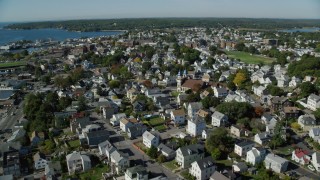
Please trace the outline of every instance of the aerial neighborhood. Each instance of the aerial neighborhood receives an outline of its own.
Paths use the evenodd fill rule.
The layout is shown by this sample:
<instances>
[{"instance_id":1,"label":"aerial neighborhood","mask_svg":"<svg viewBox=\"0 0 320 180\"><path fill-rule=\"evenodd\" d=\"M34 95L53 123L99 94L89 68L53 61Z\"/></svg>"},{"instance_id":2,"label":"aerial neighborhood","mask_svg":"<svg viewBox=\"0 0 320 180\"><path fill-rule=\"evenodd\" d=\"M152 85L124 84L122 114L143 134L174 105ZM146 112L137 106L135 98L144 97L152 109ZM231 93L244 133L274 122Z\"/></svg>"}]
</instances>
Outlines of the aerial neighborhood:
<instances>
[{"instance_id":1,"label":"aerial neighborhood","mask_svg":"<svg viewBox=\"0 0 320 180\"><path fill-rule=\"evenodd\" d=\"M273 31L244 30L222 26L215 28L205 28L199 27L150 30L127 30L118 35L92 38L68 39L64 41L44 40L34 42L20 41L0 47L0 179L4 178L21 179L82 179L163 180L184 179L188 180L257 179L320 179L320 36L312 36L307 33L293 34L289 32ZM10 61L16 62L9 66L1 65ZM35 49L31 51L25 47Z\"/></svg>"}]
</instances>

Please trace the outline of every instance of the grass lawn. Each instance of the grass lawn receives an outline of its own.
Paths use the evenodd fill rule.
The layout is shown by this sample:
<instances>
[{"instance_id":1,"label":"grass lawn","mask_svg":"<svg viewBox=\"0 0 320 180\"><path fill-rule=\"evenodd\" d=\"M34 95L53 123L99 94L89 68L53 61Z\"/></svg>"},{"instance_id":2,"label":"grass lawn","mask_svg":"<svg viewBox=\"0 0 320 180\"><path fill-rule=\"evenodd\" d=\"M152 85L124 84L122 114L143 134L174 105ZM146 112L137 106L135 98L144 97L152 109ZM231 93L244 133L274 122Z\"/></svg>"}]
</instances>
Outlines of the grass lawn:
<instances>
[{"instance_id":1,"label":"grass lawn","mask_svg":"<svg viewBox=\"0 0 320 180\"><path fill-rule=\"evenodd\" d=\"M216 162L220 164L223 164L225 166L230 166L231 167L233 163L232 162L231 160L217 160Z\"/></svg>"},{"instance_id":2,"label":"grass lawn","mask_svg":"<svg viewBox=\"0 0 320 180\"><path fill-rule=\"evenodd\" d=\"M75 140L71 141L68 141L68 143L71 149L72 148L76 148L80 147L80 140Z\"/></svg>"},{"instance_id":3,"label":"grass lawn","mask_svg":"<svg viewBox=\"0 0 320 180\"><path fill-rule=\"evenodd\" d=\"M250 64L260 64L258 63L271 64L274 60L275 62L275 59L267 57L265 57L257 55L250 55L250 53L238 51L226 51L227 54L229 58L232 58L239 59L243 62Z\"/></svg>"},{"instance_id":4,"label":"grass lawn","mask_svg":"<svg viewBox=\"0 0 320 180\"><path fill-rule=\"evenodd\" d=\"M291 146L282 147L277 149L276 151L281 154L287 156L291 155L293 150L295 149L290 145Z\"/></svg>"},{"instance_id":5,"label":"grass lawn","mask_svg":"<svg viewBox=\"0 0 320 180\"><path fill-rule=\"evenodd\" d=\"M176 161L175 160L171 160L173 161L170 161L163 163L163 165L172 171L179 168L180 167L176 165Z\"/></svg>"},{"instance_id":6,"label":"grass lawn","mask_svg":"<svg viewBox=\"0 0 320 180\"><path fill-rule=\"evenodd\" d=\"M92 170L88 170L88 171L81 174L80 175L80 179L102 179L102 173L106 173L110 171L110 170L109 166L105 165L100 165L96 166L97 167L90 169Z\"/></svg>"},{"instance_id":7,"label":"grass lawn","mask_svg":"<svg viewBox=\"0 0 320 180\"><path fill-rule=\"evenodd\" d=\"M161 132L161 131L165 131L167 129L165 125L158 125L160 126L155 126L154 129Z\"/></svg>"},{"instance_id":8,"label":"grass lawn","mask_svg":"<svg viewBox=\"0 0 320 180\"><path fill-rule=\"evenodd\" d=\"M10 67L21 66L25 66L27 64L26 61L18 61L16 62L10 62L0 63L0 68Z\"/></svg>"},{"instance_id":9,"label":"grass lawn","mask_svg":"<svg viewBox=\"0 0 320 180\"><path fill-rule=\"evenodd\" d=\"M177 97L179 94L179 92L177 91L172 91L171 94L173 97Z\"/></svg>"},{"instance_id":10,"label":"grass lawn","mask_svg":"<svg viewBox=\"0 0 320 180\"><path fill-rule=\"evenodd\" d=\"M141 141L134 143L134 144L139 147L142 151L147 152L148 148L144 145L142 141Z\"/></svg>"},{"instance_id":11,"label":"grass lawn","mask_svg":"<svg viewBox=\"0 0 320 180\"><path fill-rule=\"evenodd\" d=\"M154 126L163 125L165 121L165 120L159 117L155 117L157 118L153 118L148 121L149 125L153 126L154 128Z\"/></svg>"}]
</instances>

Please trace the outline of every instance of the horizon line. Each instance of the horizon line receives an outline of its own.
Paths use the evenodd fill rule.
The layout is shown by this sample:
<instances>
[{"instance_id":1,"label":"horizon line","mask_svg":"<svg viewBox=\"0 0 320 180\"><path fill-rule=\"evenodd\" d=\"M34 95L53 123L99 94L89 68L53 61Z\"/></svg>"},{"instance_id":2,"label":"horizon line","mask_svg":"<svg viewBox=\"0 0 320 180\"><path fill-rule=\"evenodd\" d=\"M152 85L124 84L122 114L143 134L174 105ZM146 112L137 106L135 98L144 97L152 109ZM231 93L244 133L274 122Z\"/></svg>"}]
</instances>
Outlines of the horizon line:
<instances>
[{"instance_id":1,"label":"horizon line","mask_svg":"<svg viewBox=\"0 0 320 180\"><path fill-rule=\"evenodd\" d=\"M132 17L112 18L73 18L67 19L69 18L63 19L54 19L42 20L38 20L14 21L0 21L0 23L30 23L51 22L70 21L76 21L95 20L112 20L131 19L184 19L200 19L198 18L208 19L212 18L213 19L256 19L275 20L320 20L320 18L288 18L278 17L280 18L272 17L204 17L206 16L200 17L186 17L182 16L180 17L176 16L178 17Z\"/></svg>"}]
</instances>

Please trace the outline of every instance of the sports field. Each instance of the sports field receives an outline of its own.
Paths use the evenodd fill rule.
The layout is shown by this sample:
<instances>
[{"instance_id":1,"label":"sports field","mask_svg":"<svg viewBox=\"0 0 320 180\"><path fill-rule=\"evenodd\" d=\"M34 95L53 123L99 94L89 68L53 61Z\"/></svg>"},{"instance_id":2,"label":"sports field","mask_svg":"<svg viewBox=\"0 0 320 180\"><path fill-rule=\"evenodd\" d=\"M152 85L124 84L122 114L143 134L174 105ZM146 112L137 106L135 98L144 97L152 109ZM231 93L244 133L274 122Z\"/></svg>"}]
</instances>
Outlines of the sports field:
<instances>
[{"instance_id":1,"label":"sports field","mask_svg":"<svg viewBox=\"0 0 320 180\"><path fill-rule=\"evenodd\" d=\"M261 63L266 64L271 64L275 59L267 57L265 57L257 55L251 55L250 53L238 51L226 51L227 54L229 58L239 59L243 62L250 64L257 64Z\"/></svg>"},{"instance_id":2,"label":"sports field","mask_svg":"<svg viewBox=\"0 0 320 180\"><path fill-rule=\"evenodd\" d=\"M21 66L25 66L27 64L26 61L17 61L15 62L10 62L0 63L0 68L14 67Z\"/></svg>"}]
</instances>

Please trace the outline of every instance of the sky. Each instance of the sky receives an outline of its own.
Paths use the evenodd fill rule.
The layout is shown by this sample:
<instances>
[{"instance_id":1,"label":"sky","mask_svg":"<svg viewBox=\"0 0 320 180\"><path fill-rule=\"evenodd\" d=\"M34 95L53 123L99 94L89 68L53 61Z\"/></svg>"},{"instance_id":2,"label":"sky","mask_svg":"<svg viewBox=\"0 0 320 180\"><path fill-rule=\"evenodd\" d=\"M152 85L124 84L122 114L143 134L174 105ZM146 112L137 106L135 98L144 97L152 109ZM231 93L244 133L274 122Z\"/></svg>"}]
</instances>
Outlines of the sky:
<instances>
[{"instance_id":1,"label":"sky","mask_svg":"<svg viewBox=\"0 0 320 180\"><path fill-rule=\"evenodd\" d=\"M33 21L56 20L83 19L102 19L125 18L160 17L231 17L262 18L315 19L320 19L320 0L0 0L0 22L20 22Z\"/></svg>"}]
</instances>

